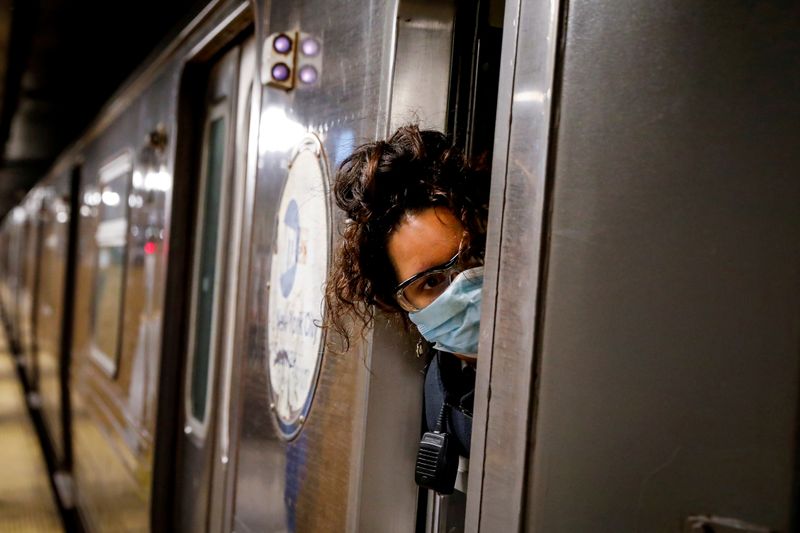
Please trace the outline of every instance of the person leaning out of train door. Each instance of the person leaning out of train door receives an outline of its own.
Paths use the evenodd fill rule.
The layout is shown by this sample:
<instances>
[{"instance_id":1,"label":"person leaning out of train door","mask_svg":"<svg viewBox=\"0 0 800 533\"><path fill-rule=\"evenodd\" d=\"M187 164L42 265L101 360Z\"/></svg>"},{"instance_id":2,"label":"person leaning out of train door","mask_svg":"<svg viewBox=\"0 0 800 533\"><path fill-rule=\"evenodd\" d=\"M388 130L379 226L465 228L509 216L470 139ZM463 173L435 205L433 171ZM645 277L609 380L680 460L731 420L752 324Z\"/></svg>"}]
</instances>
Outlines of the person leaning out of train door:
<instances>
[{"instance_id":1,"label":"person leaning out of train door","mask_svg":"<svg viewBox=\"0 0 800 533\"><path fill-rule=\"evenodd\" d=\"M413 324L424 339L418 345L418 356L427 355L430 362L426 368L424 391L425 417L429 432L424 434L417 462L417 482L440 492L450 492L455 478L454 453L469 458L478 341L484 254L490 178L483 164L470 162L442 133L411 126L400 127L388 140L361 145L341 164L335 177L334 192L336 203L348 216L327 289L329 324L349 341L345 320L354 315L366 329L373 320L375 307L399 317L408 328ZM429 471L420 467L431 464L438 465ZM429 479L426 475L447 479Z\"/></svg>"}]
</instances>

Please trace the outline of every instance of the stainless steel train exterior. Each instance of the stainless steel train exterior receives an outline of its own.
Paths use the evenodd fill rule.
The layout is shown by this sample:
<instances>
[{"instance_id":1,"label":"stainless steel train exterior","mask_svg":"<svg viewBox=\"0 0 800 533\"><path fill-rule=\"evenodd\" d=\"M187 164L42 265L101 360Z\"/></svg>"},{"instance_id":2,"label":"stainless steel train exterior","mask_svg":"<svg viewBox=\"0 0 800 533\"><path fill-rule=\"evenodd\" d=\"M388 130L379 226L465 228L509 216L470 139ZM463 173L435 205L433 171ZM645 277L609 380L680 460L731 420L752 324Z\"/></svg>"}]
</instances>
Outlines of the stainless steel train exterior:
<instances>
[{"instance_id":1,"label":"stainless steel train exterior","mask_svg":"<svg viewBox=\"0 0 800 533\"><path fill-rule=\"evenodd\" d=\"M35 407L42 411L60 497L89 531L677 531L796 531L798 523L798 420L800 360L800 155L797 126L800 116L799 5L791 3L529 1L256 1L213 0L121 88L92 125L0 225L0 305ZM451 133L471 152L493 148L492 190L471 458L463 463L455 495L442 498L419 490L412 479L422 411L422 361L413 355L416 338L380 314L367 337L343 352L341 341L316 326L324 315L320 292L343 221L329 200L330 174L356 144L379 138L410 120Z\"/></svg>"}]
</instances>

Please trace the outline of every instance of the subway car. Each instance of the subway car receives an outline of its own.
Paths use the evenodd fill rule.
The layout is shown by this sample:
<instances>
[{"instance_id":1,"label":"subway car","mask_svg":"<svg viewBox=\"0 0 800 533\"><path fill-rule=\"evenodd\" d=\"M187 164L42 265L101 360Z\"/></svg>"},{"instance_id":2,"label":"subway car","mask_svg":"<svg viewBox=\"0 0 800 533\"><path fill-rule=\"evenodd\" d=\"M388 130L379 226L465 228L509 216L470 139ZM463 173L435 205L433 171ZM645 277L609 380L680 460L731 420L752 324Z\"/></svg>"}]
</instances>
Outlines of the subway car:
<instances>
[{"instance_id":1,"label":"subway car","mask_svg":"<svg viewBox=\"0 0 800 533\"><path fill-rule=\"evenodd\" d=\"M58 159L0 227L0 307L34 409L41 411L58 499L86 531L395 532L774 532L798 531L800 361L800 4L793 2L502 0L212 1L126 81L88 128ZM468 155L491 157L491 196L470 459L461 459L454 494L435 494L415 485L415 463L422 427L424 361L415 356L416 336L379 313L372 329L346 350L319 324L325 317L323 289L344 220L330 197L332 175L353 149L411 122L446 132ZM296 347L294 360L287 359L282 345Z\"/></svg>"}]
</instances>

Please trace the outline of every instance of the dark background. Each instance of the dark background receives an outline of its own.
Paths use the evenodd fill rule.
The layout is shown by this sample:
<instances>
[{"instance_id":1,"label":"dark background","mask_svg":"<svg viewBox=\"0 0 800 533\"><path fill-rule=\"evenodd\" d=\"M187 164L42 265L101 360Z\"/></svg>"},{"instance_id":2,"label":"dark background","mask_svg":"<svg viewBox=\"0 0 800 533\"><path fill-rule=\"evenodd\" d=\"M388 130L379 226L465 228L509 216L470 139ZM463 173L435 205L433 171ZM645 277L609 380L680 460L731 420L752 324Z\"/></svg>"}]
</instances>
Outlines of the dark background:
<instances>
[{"instance_id":1,"label":"dark background","mask_svg":"<svg viewBox=\"0 0 800 533\"><path fill-rule=\"evenodd\" d=\"M84 131L100 109L133 71L151 54L156 53L206 4L208 0L139 0L135 3L113 2L106 0L0 0L0 219L41 178L58 154Z\"/></svg>"}]
</instances>

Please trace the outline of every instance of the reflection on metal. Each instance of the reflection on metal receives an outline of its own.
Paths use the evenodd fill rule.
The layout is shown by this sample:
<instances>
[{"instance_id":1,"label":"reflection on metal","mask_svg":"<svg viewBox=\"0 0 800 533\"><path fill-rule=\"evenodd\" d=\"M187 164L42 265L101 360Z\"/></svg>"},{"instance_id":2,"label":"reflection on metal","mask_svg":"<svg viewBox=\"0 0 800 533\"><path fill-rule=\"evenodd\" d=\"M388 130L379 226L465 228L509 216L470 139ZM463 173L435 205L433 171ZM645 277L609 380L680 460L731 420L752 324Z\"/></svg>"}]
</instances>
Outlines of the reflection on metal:
<instances>
[{"instance_id":1,"label":"reflection on metal","mask_svg":"<svg viewBox=\"0 0 800 533\"><path fill-rule=\"evenodd\" d=\"M53 473L53 482L58 493L59 500L66 509L71 509L75 506L74 485L74 481L72 475L66 471L60 470Z\"/></svg>"},{"instance_id":2,"label":"reflection on metal","mask_svg":"<svg viewBox=\"0 0 800 533\"><path fill-rule=\"evenodd\" d=\"M287 116L286 111L283 107L273 106L268 106L263 110L260 121L259 140L259 155L263 155L267 152L285 152L297 145L306 133L306 129L301 124Z\"/></svg>"},{"instance_id":3,"label":"reflection on metal","mask_svg":"<svg viewBox=\"0 0 800 533\"><path fill-rule=\"evenodd\" d=\"M27 395L26 399L28 404L31 408L36 409L40 409L42 405L41 395L34 391L30 391Z\"/></svg>"},{"instance_id":4,"label":"reflection on metal","mask_svg":"<svg viewBox=\"0 0 800 533\"><path fill-rule=\"evenodd\" d=\"M464 492L456 491L449 495L444 495L427 490L428 496L426 528L426 533L464 533L464 523L465 509L467 501Z\"/></svg>"},{"instance_id":5,"label":"reflection on metal","mask_svg":"<svg viewBox=\"0 0 800 533\"><path fill-rule=\"evenodd\" d=\"M541 104L545 102L545 100L549 98L549 94L541 91L531 90L529 91L521 91L514 94L513 98L513 102L516 103L530 102L538 104Z\"/></svg>"},{"instance_id":6,"label":"reflection on metal","mask_svg":"<svg viewBox=\"0 0 800 533\"><path fill-rule=\"evenodd\" d=\"M12 217L14 222L20 224L24 222L26 217L24 208L19 206L14 208L11 212Z\"/></svg>"},{"instance_id":7,"label":"reflection on metal","mask_svg":"<svg viewBox=\"0 0 800 533\"><path fill-rule=\"evenodd\" d=\"M749 523L739 519L715 516L692 516L687 518L685 524L684 533L776 533L776 531L768 527Z\"/></svg>"},{"instance_id":8,"label":"reflection on metal","mask_svg":"<svg viewBox=\"0 0 800 533\"><path fill-rule=\"evenodd\" d=\"M459 455L459 460L457 474L454 489L463 493L467 493L468 482L469 468L469 459Z\"/></svg>"},{"instance_id":9,"label":"reflection on metal","mask_svg":"<svg viewBox=\"0 0 800 533\"><path fill-rule=\"evenodd\" d=\"M446 511L447 507L446 502L447 496L430 491L428 491L429 496L428 500L429 502L428 525L427 523L426 533L446 533L446 521L447 515Z\"/></svg>"},{"instance_id":10,"label":"reflection on metal","mask_svg":"<svg viewBox=\"0 0 800 533\"><path fill-rule=\"evenodd\" d=\"M415 338L401 331L384 318L380 316L372 332L372 341L368 347L369 387L367 391L364 441L362 446L363 460L363 474L361 480L358 531L404 532L414 530L419 490L414 481L414 469L420 434L420 418L423 412L422 396L424 360L414 357ZM387 515L393 517L391 521L386 520Z\"/></svg>"},{"instance_id":11,"label":"reflection on metal","mask_svg":"<svg viewBox=\"0 0 800 533\"><path fill-rule=\"evenodd\" d=\"M133 164L130 150L125 150L125 151L112 158L109 162L102 166L99 172L99 182L103 184L115 179L131 171Z\"/></svg>"},{"instance_id":12,"label":"reflection on metal","mask_svg":"<svg viewBox=\"0 0 800 533\"><path fill-rule=\"evenodd\" d=\"M405 0L399 2L396 32L397 36L392 90L390 131L408 123L419 123L422 127L444 131L447 126L449 82L456 3L451 0L431 2L420 0Z\"/></svg>"}]
</instances>

